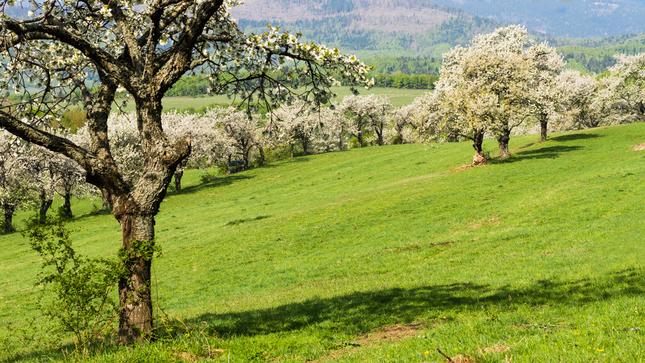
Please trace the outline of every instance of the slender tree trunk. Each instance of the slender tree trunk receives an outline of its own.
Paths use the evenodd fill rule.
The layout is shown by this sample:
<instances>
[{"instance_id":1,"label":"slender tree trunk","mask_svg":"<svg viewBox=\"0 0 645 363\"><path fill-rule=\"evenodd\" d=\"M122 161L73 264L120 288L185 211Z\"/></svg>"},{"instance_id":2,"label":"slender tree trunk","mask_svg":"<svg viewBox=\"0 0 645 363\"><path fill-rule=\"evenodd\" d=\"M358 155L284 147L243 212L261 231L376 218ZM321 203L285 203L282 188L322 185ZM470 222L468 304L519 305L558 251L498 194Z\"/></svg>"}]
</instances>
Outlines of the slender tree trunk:
<instances>
[{"instance_id":1,"label":"slender tree trunk","mask_svg":"<svg viewBox=\"0 0 645 363\"><path fill-rule=\"evenodd\" d=\"M484 130L476 130L473 135L473 147L476 153L473 158L473 162L472 165L475 166L480 165L484 165L488 163L488 159L483 152L483 148Z\"/></svg>"},{"instance_id":2,"label":"slender tree trunk","mask_svg":"<svg viewBox=\"0 0 645 363\"><path fill-rule=\"evenodd\" d=\"M307 145L308 143L306 138L303 138L302 141L303 151L303 155L307 155Z\"/></svg>"},{"instance_id":3,"label":"slender tree trunk","mask_svg":"<svg viewBox=\"0 0 645 363\"><path fill-rule=\"evenodd\" d=\"M541 138L540 142L542 142L542 143L547 141L547 131L548 121L547 121L543 119L540 123L541 127Z\"/></svg>"},{"instance_id":4,"label":"slender tree trunk","mask_svg":"<svg viewBox=\"0 0 645 363\"><path fill-rule=\"evenodd\" d=\"M290 144L290 158L294 158L294 145L292 144Z\"/></svg>"},{"instance_id":5,"label":"slender tree trunk","mask_svg":"<svg viewBox=\"0 0 645 363\"><path fill-rule=\"evenodd\" d=\"M3 206L4 214L4 233L8 233L15 232L15 228L13 226L12 221L15 208L13 205L8 204L4 204Z\"/></svg>"},{"instance_id":6,"label":"slender tree trunk","mask_svg":"<svg viewBox=\"0 0 645 363\"><path fill-rule=\"evenodd\" d=\"M67 218L71 219L73 216L71 208L71 196L72 198L71 192L67 191L64 196L64 203L62 207L65 214Z\"/></svg>"},{"instance_id":7,"label":"slender tree trunk","mask_svg":"<svg viewBox=\"0 0 645 363\"><path fill-rule=\"evenodd\" d=\"M119 344L128 344L146 338L153 338L147 335L151 333L153 328L153 310L151 288L151 273L152 255L151 248L154 244L154 217L150 215L144 215L134 212L121 216L119 221L122 229L124 257L123 263L126 271L119 281L119 296L120 300L119 323Z\"/></svg>"},{"instance_id":8,"label":"slender tree trunk","mask_svg":"<svg viewBox=\"0 0 645 363\"><path fill-rule=\"evenodd\" d=\"M40 198L39 219L39 223L41 224L45 224L46 222L46 214L48 210L51 206L53 202L53 199L48 199L43 195L41 194Z\"/></svg>"},{"instance_id":9,"label":"slender tree trunk","mask_svg":"<svg viewBox=\"0 0 645 363\"><path fill-rule=\"evenodd\" d=\"M501 135L497 138L500 154L500 158L503 159L511 155L509 151L510 131L508 127L504 127L502 135Z\"/></svg>"},{"instance_id":10,"label":"slender tree trunk","mask_svg":"<svg viewBox=\"0 0 645 363\"><path fill-rule=\"evenodd\" d=\"M378 128L375 128L375 132L377 133L377 142L379 146L382 146L383 144L383 131L381 128L380 132Z\"/></svg>"},{"instance_id":11,"label":"slender tree trunk","mask_svg":"<svg viewBox=\"0 0 645 363\"><path fill-rule=\"evenodd\" d=\"M102 199L102 208L103 210L107 210L109 207L109 199L106 191L102 189L101 191Z\"/></svg>"},{"instance_id":12,"label":"slender tree trunk","mask_svg":"<svg viewBox=\"0 0 645 363\"><path fill-rule=\"evenodd\" d=\"M362 131L359 130L357 137L359 144L359 148L362 148L363 146L363 140Z\"/></svg>"},{"instance_id":13,"label":"slender tree trunk","mask_svg":"<svg viewBox=\"0 0 645 363\"><path fill-rule=\"evenodd\" d=\"M264 165L266 161L266 159L263 147L259 144L257 146L260 154L261 160L260 165Z\"/></svg>"},{"instance_id":14,"label":"slender tree trunk","mask_svg":"<svg viewBox=\"0 0 645 363\"><path fill-rule=\"evenodd\" d=\"M227 158L226 167L226 174L229 175L231 174L231 167L230 169L231 157L233 155L229 154Z\"/></svg>"},{"instance_id":15,"label":"slender tree trunk","mask_svg":"<svg viewBox=\"0 0 645 363\"><path fill-rule=\"evenodd\" d=\"M175 173L174 172L175 189L176 191L180 191L181 189L181 181L184 171L183 169L179 169L179 167Z\"/></svg>"}]
</instances>

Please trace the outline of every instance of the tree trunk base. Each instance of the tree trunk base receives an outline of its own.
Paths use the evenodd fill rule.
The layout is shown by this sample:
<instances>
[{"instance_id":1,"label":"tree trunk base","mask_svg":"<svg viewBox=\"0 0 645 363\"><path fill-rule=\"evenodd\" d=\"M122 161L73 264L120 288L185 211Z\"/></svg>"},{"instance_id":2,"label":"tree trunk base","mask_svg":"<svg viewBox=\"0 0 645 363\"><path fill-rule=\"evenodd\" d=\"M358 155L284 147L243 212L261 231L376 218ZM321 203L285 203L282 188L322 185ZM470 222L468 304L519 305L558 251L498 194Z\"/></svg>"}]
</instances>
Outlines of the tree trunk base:
<instances>
[{"instance_id":1,"label":"tree trunk base","mask_svg":"<svg viewBox=\"0 0 645 363\"><path fill-rule=\"evenodd\" d=\"M475 154L473 158L473 163L470 165L475 166L484 165L488 164L488 160L484 155L480 154Z\"/></svg>"}]
</instances>

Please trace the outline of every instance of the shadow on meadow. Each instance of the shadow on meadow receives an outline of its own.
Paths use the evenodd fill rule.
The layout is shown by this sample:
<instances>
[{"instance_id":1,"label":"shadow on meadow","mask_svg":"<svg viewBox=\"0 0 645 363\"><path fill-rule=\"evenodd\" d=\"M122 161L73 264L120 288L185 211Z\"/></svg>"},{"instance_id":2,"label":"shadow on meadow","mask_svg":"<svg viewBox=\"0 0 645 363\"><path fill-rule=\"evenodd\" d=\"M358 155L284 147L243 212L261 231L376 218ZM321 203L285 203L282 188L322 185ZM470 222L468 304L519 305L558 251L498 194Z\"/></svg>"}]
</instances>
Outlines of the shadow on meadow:
<instances>
[{"instance_id":1,"label":"shadow on meadow","mask_svg":"<svg viewBox=\"0 0 645 363\"><path fill-rule=\"evenodd\" d=\"M576 140L593 139L603 137L605 136L603 135L591 133L576 133L574 134L569 134L552 137L547 140L550 141L555 141L560 142Z\"/></svg>"},{"instance_id":2,"label":"shadow on meadow","mask_svg":"<svg viewBox=\"0 0 645 363\"><path fill-rule=\"evenodd\" d=\"M540 280L527 287L504 286L498 287L468 283L458 283L420 287L408 289L395 288L378 291L360 292L324 299L313 299L272 308L221 314L204 314L192 320L193 325L205 322L220 335L233 335L252 336L300 330L310 326L333 333L356 335L389 325L419 321L451 320L449 316L459 314L476 314L491 307L504 310L513 310L523 305L536 307L546 305L580 306L610 298L642 295L645 291L645 281L640 270L631 269L593 280L563 281Z\"/></svg>"},{"instance_id":3,"label":"shadow on meadow","mask_svg":"<svg viewBox=\"0 0 645 363\"><path fill-rule=\"evenodd\" d=\"M214 177L212 179L203 182L199 184L183 188L179 191L176 191L168 193L168 196L173 196L196 193L201 191L205 189L221 187L230 185L240 181L253 179L256 176L251 176L244 174L235 174L231 175Z\"/></svg>"},{"instance_id":4,"label":"shadow on meadow","mask_svg":"<svg viewBox=\"0 0 645 363\"><path fill-rule=\"evenodd\" d=\"M532 150L522 151L512 154L512 156L504 159L495 159L491 160L491 163L496 164L504 164L533 159L554 159L560 156L561 154L576 151L584 148L580 146L550 146Z\"/></svg>"}]
</instances>

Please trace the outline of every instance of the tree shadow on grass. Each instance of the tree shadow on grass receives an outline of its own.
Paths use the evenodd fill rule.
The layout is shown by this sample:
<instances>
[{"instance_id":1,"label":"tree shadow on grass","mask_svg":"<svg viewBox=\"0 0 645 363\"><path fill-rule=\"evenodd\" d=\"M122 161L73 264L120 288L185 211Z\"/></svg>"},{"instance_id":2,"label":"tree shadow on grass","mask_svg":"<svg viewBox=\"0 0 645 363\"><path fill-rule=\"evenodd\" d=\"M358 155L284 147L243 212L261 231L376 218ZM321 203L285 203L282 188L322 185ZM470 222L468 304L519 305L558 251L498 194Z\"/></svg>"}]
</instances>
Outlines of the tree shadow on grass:
<instances>
[{"instance_id":1,"label":"tree shadow on grass","mask_svg":"<svg viewBox=\"0 0 645 363\"><path fill-rule=\"evenodd\" d=\"M541 280L528 287L495 286L468 283L460 283L426 286L408 289L394 288L379 291L357 292L325 299L314 299L271 308L220 314L204 314L189 322L195 324L207 322L211 329L221 335L252 336L293 331L314 325L333 334L343 334L356 335L390 325L417 321L450 320L452 314L474 314L490 308L513 310L521 306L559 305L578 306L610 298L640 296L645 292L645 281L640 270L631 269L597 279L586 279L575 281L559 281Z\"/></svg>"},{"instance_id":2,"label":"tree shadow on grass","mask_svg":"<svg viewBox=\"0 0 645 363\"><path fill-rule=\"evenodd\" d=\"M109 215L111 217L112 213L110 209L98 209L93 211L92 212L81 215L76 216L71 220L74 221L81 221L84 219L91 217Z\"/></svg>"},{"instance_id":3,"label":"tree shadow on grass","mask_svg":"<svg viewBox=\"0 0 645 363\"><path fill-rule=\"evenodd\" d=\"M548 141L554 141L561 142L575 140L592 139L597 138L604 137L603 135L591 133L575 133L573 134L560 135L558 136L548 138Z\"/></svg>"},{"instance_id":4,"label":"tree shadow on grass","mask_svg":"<svg viewBox=\"0 0 645 363\"><path fill-rule=\"evenodd\" d=\"M212 179L203 182L199 184L183 188L179 191L169 192L167 196L172 196L188 194L199 192L205 189L227 186L243 180L249 180L255 177L244 174L232 174L234 175L221 176L213 177Z\"/></svg>"},{"instance_id":5,"label":"tree shadow on grass","mask_svg":"<svg viewBox=\"0 0 645 363\"><path fill-rule=\"evenodd\" d=\"M580 146L551 146L549 147L545 147L533 150L521 151L513 154L509 157L504 159L497 159L491 160L491 163L496 164L502 164L515 162L524 160L537 159L554 159L560 156L560 154L576 151L584 148Z\"/></svg>"}]
</instances>

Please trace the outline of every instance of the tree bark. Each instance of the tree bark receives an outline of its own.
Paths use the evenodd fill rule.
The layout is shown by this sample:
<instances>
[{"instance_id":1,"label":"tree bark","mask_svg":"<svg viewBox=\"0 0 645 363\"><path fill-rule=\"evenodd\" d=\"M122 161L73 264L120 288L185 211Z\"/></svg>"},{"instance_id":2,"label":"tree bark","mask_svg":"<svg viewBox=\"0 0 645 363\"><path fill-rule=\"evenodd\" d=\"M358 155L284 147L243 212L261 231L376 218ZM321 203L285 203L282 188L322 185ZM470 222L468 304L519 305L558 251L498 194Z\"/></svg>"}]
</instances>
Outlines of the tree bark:
<instances>
[{"instance_id":1,"label":"tree bark","mask_svg":"<svg viewBox=\"0 0 645 363\"><path fill-rule=\"evenodd\" d=\"M259 144L257 145L261 158L261 160L260 165L264 165L266 161L266 158L263 147Z\"/></svg>"},{"instance_id":2,"label":"tree bark","mask_svg":"<svg viewBox=\"0 0 645 363\"><path fill-rule=\"evenodd\" d=\"M180 191L181 189L181 181L184 171L183 169L179 169L174 173L175 189L176 191Z\"/></svg>"},{"instance_id":3,"label":"tree bark","mask_svg":"<svg viewBox=\"0 0 645 363\"><path fill-rule=\"evenodd\" d=\"M13 205L8 204L4 204L3 206L4 214L4 233L8 233L15 232L15 228L14 228L12 223L13 215L15 208Z\"/></svg>"},{"instance_id":4,"label":"tree bark","mask_svg":"<svg viewBox=\"0 0 645 363\"><path fill-rule=\"evenodd\" d=\"M362 148L363 146L363 140L362 131L359 130L357 137L359 144L359 148Z\"/></svg>"},{"instance_id":5,"label":"tree bark","mask_svg":"<svg viewBox=\"0 0 645 363\"><path fill-rule=\"evenodd\" d=\"M541 120L543 121L540 122L541 128L541 138L540 142L542 143L547 141L547 129L548 121Z\"/></svg>"},{"instance_id":6,"label":"tree bark","mask_svg":"<svg viewBox=\"0 0 645 363\"><path fill-rule=\"evenodd\" d=\"M73 216L71 208L71 194L72 193L68 192L64 194L64 203L62 206L64 212L66 217L70 219L74 217Z\"/></svg>"},{"instance_id":7,"label":"tree bark","mask_svg":"<svg viewBox=\"0 0 645 363\"><path fill-rule=\"evenodd\" d=\"M41 197L39 212L39 223L41 224L45 224L46 222L46 214L48 210L51 206L53 202L53 199L42 199Z\"/></svg>"},{"instance_id":8,"label":"tree bark","mask_svg":"<svg viewBox=\"0 0 645 363\"><path fill-rule=\"evenodd\" d=\"M472 165L475 166L480 165L484 165L488 163L488 158L484 155L483 151L483 147L484 131L482 130L476 130L473 135L472 142L473 140L473 147L476 153L473 158L473 162Z\"/></svg>"},{"instance_id":9,"label":"tree bark","mask_svg":"<svg viewBox=\"0 0 645 363\"><path fill-rule=\"evenodd\" d=\"M503 159L511 155L509 151L510 131L507 126L503 130L502 135L498 136L498 138L497 138L500 154L500 158Z\"/></svg>"},{"instance_id":10,"label":"tree bark","mask_svg":"<svg viewBox=\"0 0 645 363\"><path fill-rule=\"evenodd\" d=\"M128 344L146 338L153 338L148 335L152 332L153 324L153 310L151 290L151 276L152 252L151 248L154 244L154 217L150 215L143 215L133 210L130 214L122 215L119 221L122 229L123 243L123 249L126 256L122 262L125 268L124 274L119 280L119 297L120 301L119 322L119 344Z\"/></svg>"},{"instance_id":11,"label":"tree bark","mask_svg":"<svg viewBox=\"0 0 645 363\"><path fill-rule=\"evenodd\" d=\"M375 127L375 131L377 134L377 140L378 146L382 146L383 144L383 125L381 122L380 127Z\"/></svg>"}]
</instances>

